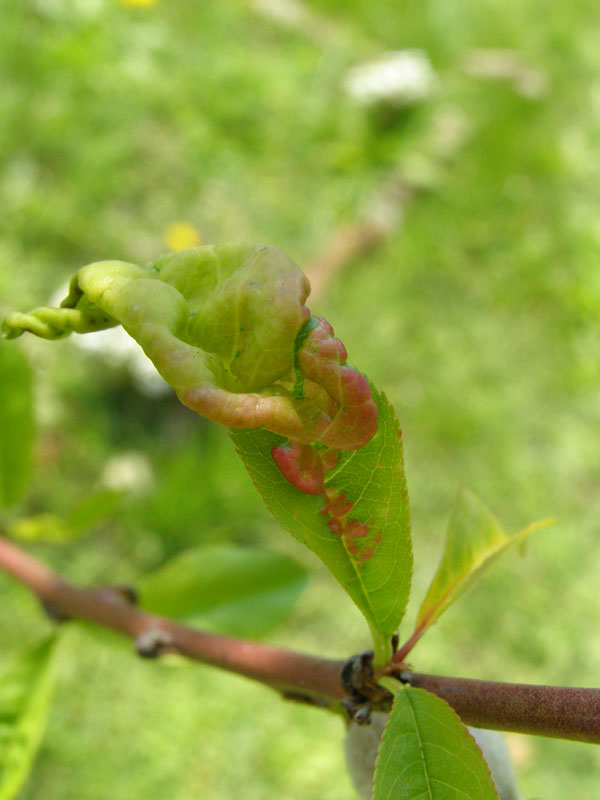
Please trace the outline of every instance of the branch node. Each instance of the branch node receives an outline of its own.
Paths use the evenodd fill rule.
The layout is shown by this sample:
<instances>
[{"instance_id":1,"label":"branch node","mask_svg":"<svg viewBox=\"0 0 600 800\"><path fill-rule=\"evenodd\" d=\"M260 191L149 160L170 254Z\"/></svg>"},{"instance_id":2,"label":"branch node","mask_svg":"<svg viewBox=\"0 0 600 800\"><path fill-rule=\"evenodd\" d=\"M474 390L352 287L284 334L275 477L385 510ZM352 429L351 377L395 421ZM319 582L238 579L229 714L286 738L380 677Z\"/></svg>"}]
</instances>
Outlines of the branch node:
<instances>
[{"instance_id":1,"label":"branch node","mask_svg":"<svg viewBox=\"0 0 600 800\"><path fill-rule=\"evenodd\" d=\"M129 585L122 585L110 585L101 587L96 591L109 601L134 607L138 605L139 600L138 594L135 588Z\"/></svg>"},{"instance_id":2,"label":"branch node","mask_svg":"<svg viewBox=\"0 0 600 800\"><path fill-rule=\"evenodd\" d=\"M351 720L360 725L370 724L371 720L371 714L372 710L389 711L393 700L393 695L386 689L377 683L373 665L374 656L373 651L364 651L357 655L353 656L344 663L340 672L340 680L348 693L347 697L342 700L341 704L348 714Z\"/></svg>"},{"instance_id":3,"label":"branch node","mask_svg":"<svg viewBox=\"0 0 600 800\"><path fill-rule=\"evenodd\" d=\"M154 628L146 631L138 635L135 641L135 646L137 654L143 658L151 659L160 657L162 655L173 646L173 641L171 636L166 632L160 629Z\"/></svg>"},{"instance_id":4,"label":"branch node","mask_svg":"<svg viewBox=\"0 0 600 800\"><path fill-rule=\"evenodd\" d=\"M62 624L71 620L72 616L57 607L50 602L39 598L42 609L49 619L56 624Z\"/></svg>"}]
</instances>

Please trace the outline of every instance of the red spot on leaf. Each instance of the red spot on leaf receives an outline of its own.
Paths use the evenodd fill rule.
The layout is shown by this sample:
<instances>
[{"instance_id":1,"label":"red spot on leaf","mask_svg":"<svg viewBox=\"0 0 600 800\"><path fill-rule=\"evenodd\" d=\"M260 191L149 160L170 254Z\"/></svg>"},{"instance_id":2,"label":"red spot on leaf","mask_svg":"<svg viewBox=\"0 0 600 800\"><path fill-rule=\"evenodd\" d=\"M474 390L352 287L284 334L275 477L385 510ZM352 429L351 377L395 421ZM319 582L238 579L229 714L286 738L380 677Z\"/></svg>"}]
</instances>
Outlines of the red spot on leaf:
<instances>
[{"instance_id":1,"label":"red spot on leaf","mask_svg":"<svg viewBox=\"0 0 600 800\"><path fill-rule=\"evenodd\" d=\"M349 553L354 557L360 560L360 551L358 546L355 542L351 541L350 542L346 542L346 546Z\"/></svg>"},{"instance_id":2,"label":"red spot on leaf","mask_svg":"<svg viewBox=\"0 0 600 800\"><path fill-rule=\"evenodd\" d=\"M340 340L333 337L333 330L326 320L318 318L319 324L311 330L297 354L299 368L306 379L325 391L333 403L333 408L326 413L326 420L316 423L315 438L332 447L343 450L352 450L360 448L376 434L378 412L369 384L364 375L346 364L347 355L345 347Z\"/></svg>"},{"instance_id":3,"label":"red spot on leaf","mask_svg":"<svg viewBox=\"0 0 600 800\"><path fill-rule=\"evenodd\" d=\"M355 519L352 519L347 522L346 529L345 537L357 539L362 538L368 535L369 531L369 526Z\"/></svg>"},{"instance_id":4,"label":"red spot on leaf","mask_svg":"<svg viewBox=\"0 0 600 800\"><path fill-rule=\"evenodd\" d=\"M374 547L367 547L359 554L358 559L359 561L364 562L372 558L375 552Z\"/></svg>"},{"instance_id":5,"label":"red spot on leaf","mask_svg":"<svg viewBox=\"0 0 600 800\"><path fill-rule=\"evenodd\" d=\"M354 505L351 501L348 501L344 493L336 490L325 490L324 494L326 501L325 505L320 509L320 513L334 517L341 517L346 515L350 512Z\"/></svg>"},{"instance_id":6,"label":"red spot on leaf","mask_svg":"<svg viewBox=\"0 0 600 800\"><path fill-rule=\"evenodd\" d=\"M380 533L375 534L369 541L368 537L371 533L371 522L362 522L348 516L355 504L347 499L345 493L332 489L326 489L323 493L326 502L319 512L328 517L327 526L332 533L341 538L350 556L361 564L372 558L378 548L382 538Z\"/></svg>"},{"instance_id":7,"label":"red spot on leaf","mask_svg":"<svg viewBox=\"0 0 600 800\"><path fill-rule=\"evenodd\" d=\"M342 540L350 556L361 565L373 557L381 541L380 533L369 538L371 531L371 522L362 522L356 518L347 518L356 504L347 498L346 494L338 489L324 488L324 475L326 466L332 469L337 461L337 454L334 449L335 462L331 455L331 451L319 451L310 445L293 441L272 448L271 454L283 476L300 491L311 495L322 494L325 503L318 511L327 518L326 523L330 532Z\"/></svg>"},{"instance_id":8,"label":"red spot on leaf","mask_svg":"<svg viewBox=\"0 0 600 800\"><path fill-rule=\"evenodd\" d=\"M290 441L287 445L280 445L272 448L271 454L284 478L301 492L312 495L320 494L323 490L324 482L324 470L319 454L312 446Z\"/></svg>"},{"instance_id":9,"label":"red spot on leaf","mask_svg":"<svg viewBox=\"0 0 600 800\"><path fill-rule=\"evenodd\" d=\"M329 448L331 449L326 450L321 453L321 458L323 466L325 473L329 472L336 467L339 459L339 451L333 448Z\"/></svg>"}]
</instances>

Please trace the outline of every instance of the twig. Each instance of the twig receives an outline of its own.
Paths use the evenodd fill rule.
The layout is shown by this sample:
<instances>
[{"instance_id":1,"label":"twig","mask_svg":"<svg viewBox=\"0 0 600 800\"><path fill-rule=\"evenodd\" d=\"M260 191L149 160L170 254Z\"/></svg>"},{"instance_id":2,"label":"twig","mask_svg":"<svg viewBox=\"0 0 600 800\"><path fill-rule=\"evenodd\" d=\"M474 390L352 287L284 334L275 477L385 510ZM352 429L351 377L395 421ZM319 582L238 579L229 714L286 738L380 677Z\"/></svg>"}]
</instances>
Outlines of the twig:
<instances>
[{"instance_id":1,"label":"twig","mask_svg":"<svg viewBox=\"0 0 600 800\"><path fill-rule=\"evenodd\" d=\"M174 652L191 659L237 673L272 687L291 699L316 700L318 704L338 705L347 694L340 677L341 668L348 662L316 657L262 644L200 631L133 607L106 590L88 590L75 587L0 535L0 569L11 575L35 593L43 604L60 617L86 619L135 639L141 655L158 655L163 652ZM600 744L600 689L539 686L500 683L414 673L406 670L406 665L391 664L375 674L392 675L413 686L425 689L445 699L466 723L475 726Z\"/></svg>"},{"instance_id":2,"label":"twig","mask_svg":"<svg viewBox=\"0 0 600 800\"><path fill-rule=\"evenodd\" d=\"M86 619L130 637L140 644L144 655L151 655L145 649L151 640L161 644L160 652L174 652L191 659L237 673L261 682L283 692L295 692L340 701L345 694L339 675L343 662L311 656L262 644L196 630L160 616L148 613L110 597L105 590L85 590L70 585L44 565L4 538L0 536L0 568L14 577L34 592L43 604L65 617Z\"/></svg>"},{"instance_id":3,"label":"twig","mask_svg":"<svg viewBox=\"0 0 600 800\"><path fill-rule=\"evenodd\" d=\"M600 689L528 685L486 681L413 673L402 673L401 679L412 686L425 689L446 700L464 721L476 727L566 739L599 744L600 740Z\"/></svg>"},{"instance_id":4,"label":"twig","mask_svg":"<svg viewBox=\"0 0 600 800\"><path fill-rule=\"evenodd\" d=\"M319 299L336 276L353 261L365 255L379 246L388 238L399 225L407 205L417 195L418 189L392 171L371 200L369 211L354 222L334 230L315 257L303 266L311 285L311 300Z\"/></svg>"}]
</instances>

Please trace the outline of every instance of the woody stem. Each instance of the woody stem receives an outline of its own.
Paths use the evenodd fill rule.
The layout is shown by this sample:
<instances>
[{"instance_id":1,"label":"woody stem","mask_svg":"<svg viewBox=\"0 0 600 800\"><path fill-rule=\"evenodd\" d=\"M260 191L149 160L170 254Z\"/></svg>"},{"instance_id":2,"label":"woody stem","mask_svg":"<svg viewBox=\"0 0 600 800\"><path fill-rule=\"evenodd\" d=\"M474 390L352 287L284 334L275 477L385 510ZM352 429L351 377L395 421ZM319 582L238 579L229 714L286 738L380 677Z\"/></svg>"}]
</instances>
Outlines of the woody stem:
<instances>
[{"instance_id":1,"label":"woody stem","mask_svg":"<svg viewBox=\"0 0 600 800\"><path fill-rule=\"evenodd\" d=\"M4 537L0 536L0 568L34 592L43 604L59 616L89 620L139 641L145 635L159 633L167 651L174 652L196 661L240 674L267 685L292 697L316 698L336 707L346 694L340 678L340 671L345 662L291 651L267 645L200 631L133 607L106 590L92 590L75 587ZM522 685L423 674L407 671L403 664L391 663L376 671L376 675L393 675L411 686L425 689L446 700L466 723L480 727L589 742L600 744L600 689Z\"/></svg>"}]
</instances>

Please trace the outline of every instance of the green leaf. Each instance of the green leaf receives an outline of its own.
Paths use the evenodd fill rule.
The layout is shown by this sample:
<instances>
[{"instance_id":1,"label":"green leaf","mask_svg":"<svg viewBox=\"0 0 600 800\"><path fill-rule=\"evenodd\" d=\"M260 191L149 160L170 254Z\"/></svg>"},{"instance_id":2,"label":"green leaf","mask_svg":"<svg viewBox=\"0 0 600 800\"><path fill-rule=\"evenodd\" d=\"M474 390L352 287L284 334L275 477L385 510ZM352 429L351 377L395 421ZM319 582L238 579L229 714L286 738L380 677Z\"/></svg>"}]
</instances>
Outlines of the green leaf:
<instances>
[{"instance_id":1,"label":"green leaf","mask_svg":"<svg viewBox=\"0 0 600 800\"><path fill-rule=\"evenodd\" d=\"M19 791L28 774L44 731L54 686L54 657L56 638L50 637L30 649L0 673L0 800L10 800Z\"/></svg>"},{"instance_id":2,"label":"green leaf","mask_svg":"<svg viewBox=\"0 0 600 800\"><path fill-rule=\"evenodd\" d=\"M319 441L336 449L352 449L366 443L376 431L376 410L363 374L347 364L347 354L342 342L334 338L333 329L324 319L312 317L305 303L311 288L307 278L286 255L274 247L251 244L198 247L167 255L144 267L118 260L91 263L76 273L59 308L40 307L28 313L13 312L3 320L1 330L4 338L15 338L27 331L43 338L58 339L73 332L86 333L120 324L138 343L183 404L202 415L228 427L266 429L305 445Z\"/></svg>"},{"instance_id":3,"label":"green leaf","mask_svg":"<svg viewBox=\"0 0 600 800\"><path fill-rule=\"evenodd\" d=\"M0 505L8 506L17 502L27 487L32 465L32 451L34 432L31 370L27 360L23 354L16 346L3 344L0 348L0 394L2 398L0 405Z\"/></svg>"},{"instance_id":4,"label":"green leaf","mask_svg":"<svg viewBox=\"0 0 600 800\"><path fill-rule=\"evenodd\" d=\"M14 519L7 526L8 535L12 538L34 541L44 541L56 543L65 542L73 538L65 521L61 516L47 512L43 512L36 515Z\"/></svg>"},{"instance_id":5,"label":"green leaf","mask_svg":"<svg viewBox=\"0 0 600 800\"><path fill-rule=\"evenodd\" d=\"M89 493L71 508L65 520L71 538L88 533L93 526L113 515L118 511L124 496L124 492L112 489L101 489Z\"/></svg>"},{"instance_id":6,"label":"green leaf","mask_svg":"<svg viewBox=\"0 0 600 800\"><path fill-rule=\"evenodd\" d=\"M499 800L489 770L477 745L459 718L445 701L424 690L405 686L398 691L381 742L375 768L373 800Z\"/></svg>"},{"instance_id":7,"label":"green leaf","mask_svg":"<svg viewBox=\"0 0 600 800\"><path fill-rule=\"evenodd\" d=\"M105 261L89 264L77 272L70 284L69 292L59 308L37 308L27 314L18 312L9 314L2 323L3 337L14 338L27 331L44 338L57 339L74 332L84 333L104 329L120 323L141 346L167 382L179 393L196 386L220 386L235 392L261 389L288 374L293 367L295 336L310 314L304 303L310 288L307 279L295 264L277 248L252 244L197 247L164 256L155 263L144 266L120 261Z\"/></svg>"},{"instance_id":8,"label":"green leaf","mask_svg":"<svg viewBox=\"0 0 600 800\"><path fill-rule=\"evenodd\" d=\"M465 489L460 489L449 524L444 554L417 616L416 631L421 633L434 623L447 608L471 589L484 574L508 549L521 544L534 531L551 523L551 520L541 520L531 524L513 536L509 536L498 521L477 496Z\"/></svg>"},{"instance_id":9,"label":"green leaf","mask_svg":"<svg viewBox=\"0 0 600 800\"><path fill-rule=\"evenodd\" d=\"M325 505L325 496L304 494L284 479L271 456L271 449L286 440L267 431L235 430L231 434L239 454L267 506L282 526L318 556L347 592L367 619L374 637L377 661L382 664L390 657L389 640L397 629L404 614L410 587L412 560L408 499L403 464L400 434L394 412L384 395L373 390L379 413L377 434L359 450L340 452L337 466L326 475L325 486L330 495L343 493L352 506L348 517L368 526L368 534L361 539L361 552L353 551L352 542L328 528L328 516L322 512Z\"/></svg>"},{"instance_id":10,"label":"green leaf","mask_svg":"<svg viewBox=\"0 0 600 800\"><path fill-rule=\"evenodd\" d=\"M10 537L24 540L63 543L71 541L88 532L93 525L114 512L122 500L122 493L109 490L102 490L90 494L79 503L64 517L53 513L43 512L31 516L14 519L7 524L7 530Z\"/></svg>"},{"instance_id":11,"label":"green leaf","mask_svg":"<svg viewBox=\"0 0 600 800\"><path fill-rule=\"evenodd\" d=\"M197 625L202 628L225 634L255 638L264 635L274 628L287 616L305 585L307 578L305 570L293 560L281 554L255 549L230 546L205 546L184 551L156 571L144 577L138 585L141 606L149 611Z\"/></svg>"}]
</instances>

